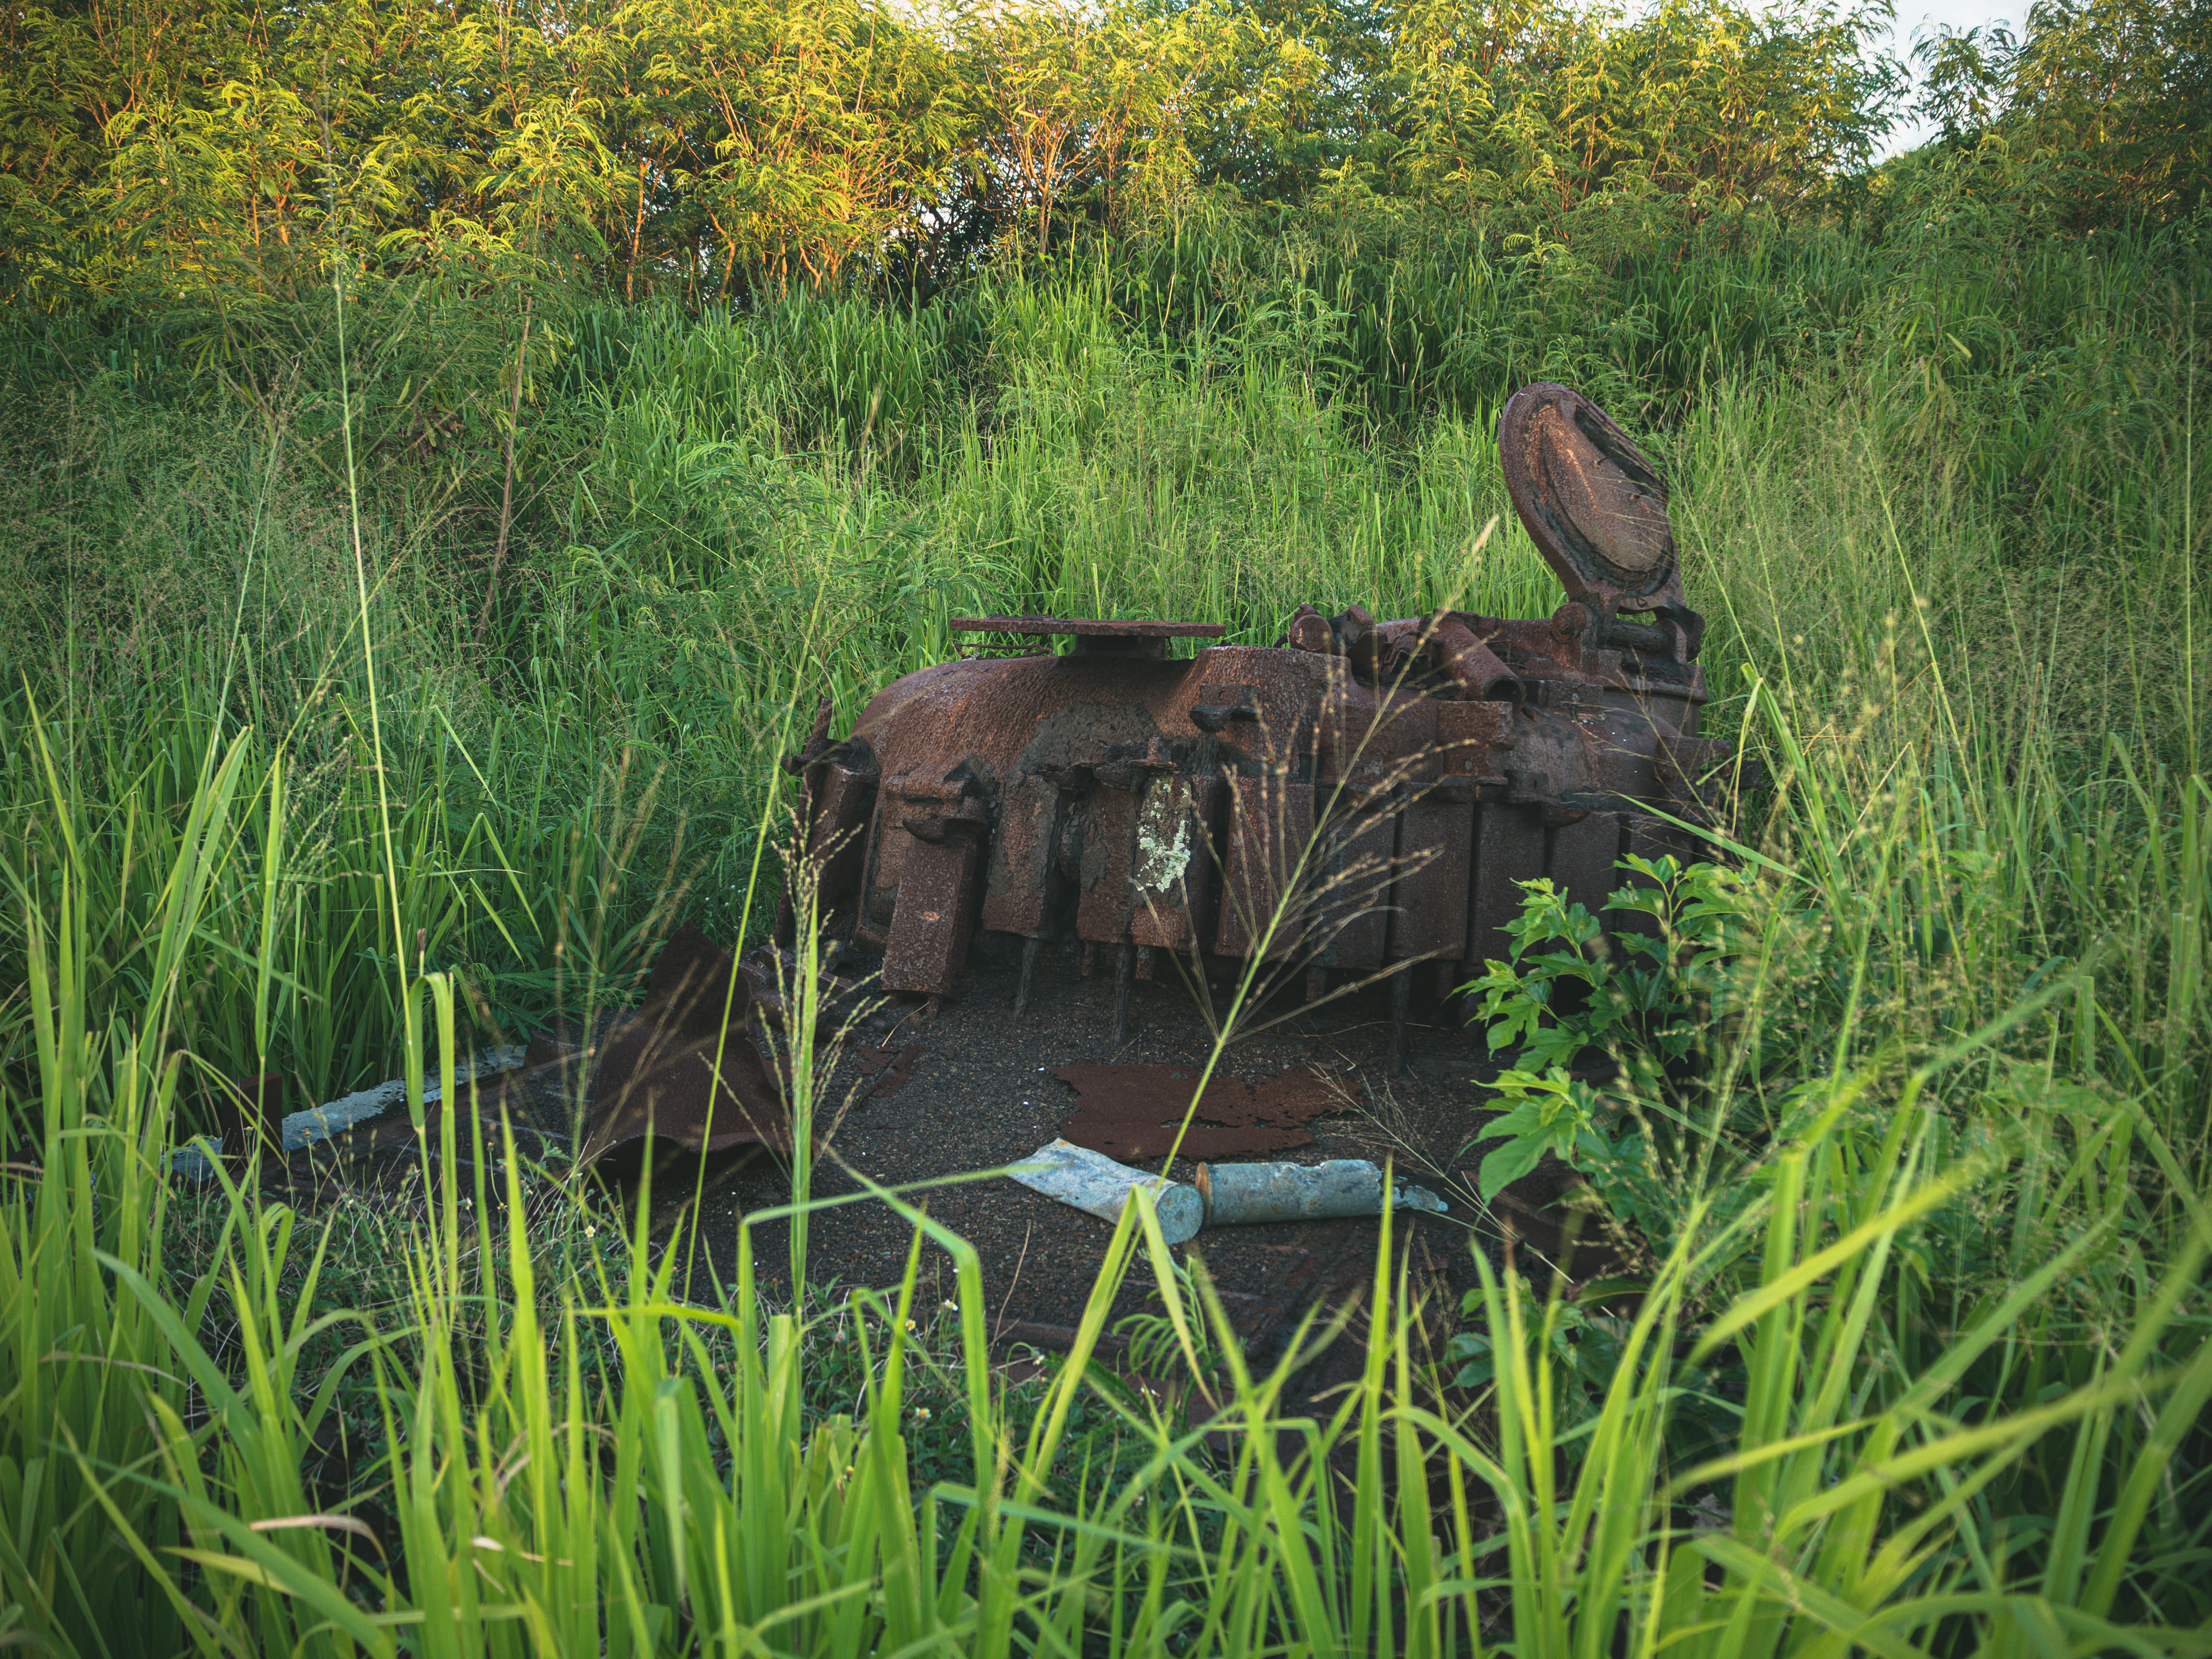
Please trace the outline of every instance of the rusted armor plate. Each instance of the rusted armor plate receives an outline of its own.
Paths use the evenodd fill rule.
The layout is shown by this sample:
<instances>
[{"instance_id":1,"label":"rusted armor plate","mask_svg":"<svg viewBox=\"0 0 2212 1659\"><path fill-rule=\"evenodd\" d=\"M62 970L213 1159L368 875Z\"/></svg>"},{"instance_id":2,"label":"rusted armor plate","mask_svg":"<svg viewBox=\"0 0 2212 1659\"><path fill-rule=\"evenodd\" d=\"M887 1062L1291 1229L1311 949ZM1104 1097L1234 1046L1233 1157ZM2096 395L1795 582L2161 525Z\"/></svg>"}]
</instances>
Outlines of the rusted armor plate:
<instances>
[{"instance_id":1,"label":"rusted armor plate","mask_svg":"<svg viewBox=\"0 0 2212 1659\"><path fill-rule=\"evenodd\" d=\"M1262 956L1279 960L1294 957L1304 943L1304 907L1313 884L1314 786L1263 776L1231 780L1231 815L1222 908L1214 949L1221 955L1235 957Z\"/></svg>"},{"instance_id":2,"label":"rusted armor plate","mask_svg":"<svg viewBox=\"0 0 2212 1659\"><path fill-rule=\"evenodd\" d=\"M1510 959L1512 941L1504 927L1520 913L1523 894L1517 884L1542 877L1546 870L1546 839L1543 823L1536 808L1489 801L1478 810L1474 876L1464 959L1473 965Z\"/></svg>"},{"instance_id":3,"label":"rusted armor plate","mask_svg":"<svg viewBox=\"0 0 2212 1659\"><path fill-rule=\"evenodd\" d=\"M1069 798L1051 779L1033 773L1010 784L1001 793L1001 817L993 842L981 923L985 929L1036 938L1049 934L1060 890L1066 885L1057 867L1062 811Z\"/></svg>"},{"instance_id":4,"label":"rusted armor plate","mask_svg":"<svg viewBox=\"0 0 2212 1659\"><path fill-rule=\"evenodd\" d=\"M687 926L672 937L656 963L645 1003L604 1042L592 1079L592 1112L577 1162L586 1166L615 1148L650 1134L660 1144L704 1152L752 1141L788 1151L792 1129L783 1091L763 1061L750 1032L751 982L729 956Z\"/></svg>"},{"instance_id":5,"label":"rusted armor plate","mask_svg":"<svg viewBox=\"0 0 2212 1659\"><path fill-rule=\"evenodd\" d=\"M1382 963L1398 878L1395 854L1397 817L1404 807L1395 787L1359 792L1346 787L1335 799L1318 864L1319 885L1314 911L1314 946L1319 964L1363 973L1371 971Z\"/></svg>"},{"instance_id":6,"label":"rusted armor plate","mask_svg":"<svg viewBox=\"0 0 2212 1659\"><path fill-rule=\"evenodd\" d=\"M1004 633L1028 636L1060 636L1162 639L1180 638L1219 638L1225 635L1226 626L1217 623L1164 622L1138 619L1080 619L1033 616L957 617L948 623L950 631Z\"/></svg>"},{"instance_id":7,"label":"rusted armor plate","mask_svg":"<svg viewBox=\"0 0 2212 1659\"><path fill-rule=\"evenodd\" d=\"M1148 785L1138 819L1132 881L1133 900L1129 937L1135 945L1187 952L1201 939L1213 889L1222 784L1218 776L1168 773L1155 775Z\"/></svg>"},{"instance_id":8,"label":"rusted armor plate","mask_svg":"<svg viewBox=\"0 0 2212 1659\"><path fill-rule=\"evenodd\" d=\"M1615 866L1621 854L1621 817L1615 812L1594 811L1578 822L1561 827L1552 832L1548 874L1571 902L1581 904L1595 917L1605 908L1607 896L1619 884Z\"/></svg>"},{"instance_id":9,"label":"rusted armor plate","mask_svg":"<svg viewBox=\"0 0 2212 1659\"><path fill-rule=\"evenodd\" d=\"M845 740L832 741L826 711L790 769L802 777L806 854L830 925L882 958L884 987L933 997L954 994L976 928L1025 939L1024 987L1040 939L1074 938L1127 980L1147 974L1158 950L1267 957L1327 977L1419 961L1472 964L1507 955L1523 882L1549 873L1577 901L1605 915L1625 848L1692 844L1651 814L1706 823L1725 811L1731 749L1695 737L1706 687L1696 659L1704 623L1686 605L1662 479L1620 428L1571 388L1540 384L1516 394L1500 421L1501 465L1515 507L1567 590L1550 618L1498 618L1456 610L1380 623L1355 604L1333 617L1302 605L1274 647L1219 644L1220 623L1010 616L955 618L956 630L1071 642L1066 651L973 656L909 674L875 696ZM1410 981L1393 1004L1402 1020Z\"/></svg>"},{"instance_id":10,"label":"rusted armor plate","mask_svg":"<svg viewBox=\"0 0 2212 1659\"><path fill-rule=\"evenodd\" d=\"M1474 786L1462 782L1436 787L1411 799L1397 814L1397 855L1400 872L1390 926L1389 956L1395 959L1458 960L1465 948L1468 933L1468 904L1474 848Z\"/></svg>"}]
</instances>

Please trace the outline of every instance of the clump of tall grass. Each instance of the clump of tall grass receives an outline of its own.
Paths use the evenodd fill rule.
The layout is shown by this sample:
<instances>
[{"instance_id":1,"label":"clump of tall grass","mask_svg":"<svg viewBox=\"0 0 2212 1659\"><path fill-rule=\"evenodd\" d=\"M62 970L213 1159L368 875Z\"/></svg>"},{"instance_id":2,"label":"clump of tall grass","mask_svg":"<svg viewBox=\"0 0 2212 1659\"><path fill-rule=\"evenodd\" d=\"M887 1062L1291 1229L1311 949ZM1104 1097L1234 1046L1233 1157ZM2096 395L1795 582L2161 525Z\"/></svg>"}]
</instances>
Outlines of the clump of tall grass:
<instances>
[{"instance_id":1,"label":"clump of tall grass","mask_svg":"<svg viewBox=\"0 0 2212 1659\"><path fill-rule=\"evenodd\" d=\"M1124 1222L1070 1360L1020 1394L995 1373L968 1249L917 1218L963 1276L940 1371L913 1340L915 1275L875 1307L769 1309L749 1279L702 1287L642 1218L604 1273L575 1246L574 1214L436 1166L380 1245L343 1218L222 1191L181 1218L161 1158L203 1112L204 1078L281 1071L309 1098L404 1070L420 1085L467 1042L622 995L679 904L734 938L757 907L793 709L832 695L842 724L890 677L949 653L944 618L966 609L1206 615L1263 641L1298 599L1540 614L1550 581L1517 538L1469 547L1500 504L1486 422L1438 398L1419 306L1365 318L1310 272L1282 305L1183 321L1137 306L1132 275L977 288L943 324L811 300L762 319L575 327L562 411L538 431L568 489L531 479L515 606L480 635L476 553L392 471L354 522L316 498L317 431L191 422L124 387L84 394L64 467L51 431L12 433L9 493L39 556L10 574L0 848L14 991L1 999L0 1631L70 1651L1105 1651L1929 1652L2199 1650L2204 1619L2207 1206L2212 799L2201 768L2203 495L2186 378L2202 354L2185 307L2156 351L2131 335L2112 421L2067 437L2024 511L2003 454L2064 428L2027 369L2051 337L1977 335L1939 293L1876 353L1794 358L1801 381L1707 374L1741 356L1722 272L1671 277L1626 264L1692 401L1662 434L1693 599L1711 614L1709 726L1762 749L1777 784L1734 828L1762 915L1790 918L1751 1028L1722 1032L1695 1169L1637 1295L1580 1304L1490 1264L1474 1309L1492 1376L1473 1397L1431 1371L1403 1287L1377 1271L1365 1370L1321 1416L1289 1392L1296 1360L1251 1375L1200 1278L1180 1279L1146 1218ZM1157 1409L1089 1368L1121 1274L1147 1257L1177 1350L1224 1404L1211 1422ZM51 632L23 606L107 556L167 583L143 602L122 581ZM1378 423L1347 393L1345 348L1404 357L1412 420ZM1819 248L1795 252L1806 316L1867 273ZM2121 490L2115 431L2158 461ZM390 1252L373 1293L333 1251ZM1753 1042L1779 1069L1729 1069L1728 1044ZM382 670L372 740L363 630Z\"/></svg>"},{"instance_id":2,"label":"clump of tall grass","mask_svg":"<svg viewBox=\"0 0 2212 1659\"><path fill-rule=\"evenodd\" d=\"M173 1282L162 1244L173 1208L160 1173L179 1062L159 1065L162 1000L140 1034L87 1029L81 930L33 942L44 1126L39 1178L0 1198L0 1463L15 1499L0 1572L12 1628L63 1651L533 1652L859 1651L921 1645L985 1653L1097 1645L1115 1653L1582 1651L1986 1651L2058 1638L2076 1649L2187 1650L2203 1606L2200 1413L2212 1396L2212 1346L2198 1284L2212 1214L2169 1155L2154 1200L2130 1152L2160 1137L2138 1106L1979 1082L1996 1039L2040 1009L2032 1003L1905 1067L1879 1062L1808 1081L1723 1225L1690 1224L1619 1324L1613 1381L1594 1418L1565 1421L1552 1339L1565 1305L1483 1261L1480 1312L1496 1355L1488 1393L1473 1404L1438 1391L1383 1239L1364 1370L1320 1415L1293 1408L1286 1388L1316 1326L1268 1374L1251 1374L1202 1278L1193 1303L1145 1206L1124 1216L1069 1358L1017 1412L992 1364L975 1253L913 1208L916 1249L892 1300L833 1315L865 1354L856 1411L807 1420L807 1322L763 1309L742 1239L735 1281L704 1301L677 1295L678 1256L634 1236L628 1274L541 1284L540 1229L508 1158L504 1197L447 1164L412 1226L405 1301L388 1316L309 1313L331 1228L227 1188L228 1236L197 1279ZM1179 1331L1208 1328L1226 1365L1218 1415L1193 1423L1089 1375L1121 1274L1147 1256ZM925 1235L953 1257L967 1467L918 1491L911 1483L914 1292ZM166 963L181 965L229 824L237 751L211 764L194 832L168 871ZM1966 1306L1905 1293L1996 1194L2039 1215L1996 1243L2006 1276ZM382 1446L344 1491L317 1490L305 1475L339 1387L354 1370L374 1379ZM1686 1468L1669 1451L1687 1376L1735 1370L1733 1446ZM449 1161L457 1019L452 982L431 975L405 1002L409 1048L445 1075ZM1114 1480L1064 1456L1072 1413L1088 1397L1119 1419ZM2107 1334L2072 1328L2081 1279L2110 1285ZM301 1364L325 1328L353 1339L316 1371ZM218 1295L233 1334L219 1356L204 1334ZM279 1289L303 1255L305 1285L290 1306Z\"/></svg>"}]
</instances>

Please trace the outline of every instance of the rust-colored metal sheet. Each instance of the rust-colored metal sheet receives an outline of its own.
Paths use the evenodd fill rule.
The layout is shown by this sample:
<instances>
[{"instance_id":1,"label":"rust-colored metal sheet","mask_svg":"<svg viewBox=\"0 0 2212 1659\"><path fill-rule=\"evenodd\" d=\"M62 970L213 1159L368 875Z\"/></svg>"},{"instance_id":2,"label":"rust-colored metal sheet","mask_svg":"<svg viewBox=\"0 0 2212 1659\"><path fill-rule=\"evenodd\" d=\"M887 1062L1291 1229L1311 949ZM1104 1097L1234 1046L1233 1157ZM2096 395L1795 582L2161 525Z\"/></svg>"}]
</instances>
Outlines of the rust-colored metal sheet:
<instances>
[{"instance_id":1,"label":"rust-colored metal sheet","mask_svg":"<svg viewBox=\"0 0 2212 1659\"><path fill-rule=\"evenodd\" d=\"M1474 869L1465 960L1471 964L1509 959L1512 944L1504 926L1519 914L1523 895L1516 884L1545 874L1545 830L1537 809L1494 801L1482 805L1478 811Z\"/></svg>"},{"instance_id":2,"label":"rust-colored metal sheet","mask_svg":"<svg viewBox=\"0 0 2212 1659\"><path fill-rule=\"evenodd\" d=\"M824 764L819 807L811 822L808 850L817 866L817 902L825 907L843 897L857 884L865 850L865 836L876 786L875 769L872 763L865 769L839 760Z\"/></svg>"},{"instance_id":3,"label":"rust-colored metal sheet","mask_svg":"<svg viewBox=\"0 0 2212 1659\"><path fill-rule=\"evenodd\" d=\"M1158 1065L1081 1065L1058 1068L1052 1075L1078 1091L1081 1108L1060 1126L1061 1138L1121 1161L1139 1161L1164 1157L1174 1144L1198 1080L1194 1071ZM1310 1070L1292 1068L1255 1085L1237 1079L1217 1077L1210 1082L1177 1152L1179 1158L1202 1159L1284 1150L1309 1144L1315 1139L1306 1127L1313 1119L1349 1103Z\"/></svg>"},{"instance_id":4,"label":"rust-colored metal sheet","mask_svg":"<svg viewBox=\"0 0 2212 1659\"><path fill-rule=\"evenodd\" d=\"M1516 720L1516 709L1508 704L1486 701L1439 702L1436 708L1435 754L1438 777L1461 779L1471 784L1504 783L1504 759L1519 744L1522 724Z\"/></svg>"},{"instance_id":5,"label":"rust-colored metal sheet","mask_svg":"<svg viewBox=\"0 0 2212 1659\"><path fill-rule=\"evenodd\" d=\"M1304 940L1303 909L1311 883L1302 877L1314 836L1314 787L1310 784L1262 776L1231 779L1231 812L1224 894L1215 947L1221 955L1246 957L1261 950L1269 958L1282 959L1296 955Z\"/></svg>"},{"instance_id":6,"label":"rust-colored metal sheet","mask_svg":"<svg viewBox=\"0 0 2212 1659\"><path fill-rule=\"evenodd\" d=\"M973 836L948 834L941 841L921 840L907 850L899 902L884 954L881 983L888 990L933 994L951 983L964 968L978 897L980 843Z\"/></svg>"},{"instance_id":7,"label":"rust-colored metal sheet","mask_svg":"<svg viewBox=\"0 0 2212 1659\"><path fill-rule=\"evenodd\" d=\"M1071 798L1052 778L1033 774L1013 781L1002 792L1000 820L989 857L981 925L984 929L1039 939L1050 933L1060 890L1066 884L1059 870L1059 843L1062 811Z\"/></svg>"},{"instance_id":8,"label":"rust-colored metal sheet","mask_svg":"<svg viewBox=\"0 0 2212 1659\"><path fill-rule=\"evenodd\" d=\"M792 1141L788 1110L781 1088L761 1057L750 1034L751 982L729 954L687 926L672 936L656 963L644 1004L603 1043L592 1079L592 1111L577 1163L586 1167L619 1146L652 1134L658 1145L706 1152L752 1142L788 1152Z\"/></svg>"},{"instance_id":9,"label":"rust-colored metal sheet","mask_svg":"<svg viewBox=\"0 0 2212 1659\"><path fill-rule=\"evenodd\" d=\"M1389 954L1393 959L1459 960L1465 948L1469 888L1474 852L1474 786L1456 781L1434 786L1410 799L1397 814L1397 855L1400 869L1396 904L1391 920Z\"/></svg>"},{"instance_id":10,"label":"rust-colored metal sheet","mask_svg":"<svg viewBox=\"0 0 2212 1659\"><path fill-rule=\"evenodd\" d=\"M1614 866L1621 853L1621 818L1616 812L1594 811L1580 820L1552 831L1548 874L1571 902L1582 904L1594 917L1604 911L1609 893L1619 884Z\"/></svg>"},{"instance_id":11,"label":"rust-colored metal sheet","mask_svg":"<svg viewBox=\"0 0 2212 1659\"><path fill-rule=\"evenodd\" d=\"M1137 833L1142 793L1152 775L1150 772L1125 769L1111 778L1097 778L1081 819L1083 839L1079 866L1076 924L1079 937L1091 943L1127 943L1136 898L1134 888Z\"/></svg>"},{"instance_id":12,"label":"rust-colored metal sheet","mask_svg":"<svg viewBox=\"0 0 2212 1659\"><path fill-rule=\"evenodd\" d=\"M1316 906L1316 960L1321 965L1364 974L1382 965L1395 897L1397 818L1403 809L1397 787L1359 789L1346 787L1336 797L1320 863L1321 888Z\"/></svg>"},{"instance_id":13,"label":"rust-colored metal sheet","mask_svg":"<svg viewBox=\"0 0 2212 1659\"><path fill-rule=\"evenodd\" d=\"M858 1070L873 1079L855 1097L855 1105L898 1093L912 1078L915 1066L927 1050L924 1045L912 1044L897 1050L865 1048L853 1051L852 1058Z\"/></svg>"},{"instance_id":14,"label":"rust-colored metal sheet","mask_svg":"<svg viewBox=\"0 0 2212 1659\"><path fill-rule=\"evenodd\" d=\"M1130 938L1139 946L1187 952L1205 935L1214 882L1222 783L1218 777L1166 773L1154 775L1147 786L1137 824Z\"/></svg>"}]
</instances>

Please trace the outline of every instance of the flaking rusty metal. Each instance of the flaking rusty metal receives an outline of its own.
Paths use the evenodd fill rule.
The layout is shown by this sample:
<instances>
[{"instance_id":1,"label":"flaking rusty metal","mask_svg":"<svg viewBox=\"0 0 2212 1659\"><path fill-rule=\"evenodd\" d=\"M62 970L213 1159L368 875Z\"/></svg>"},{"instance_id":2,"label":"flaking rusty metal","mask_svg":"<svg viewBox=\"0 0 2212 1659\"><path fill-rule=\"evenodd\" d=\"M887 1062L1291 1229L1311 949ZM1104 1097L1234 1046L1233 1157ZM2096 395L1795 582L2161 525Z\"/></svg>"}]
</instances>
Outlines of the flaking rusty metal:
<instances>
[{"instance_id":1,"label":"flaking rusty metal","mask_svg":"<svg viewBox=\"0 0 2212 1659\"><path fill-rule=\"evenodd\" d=\"M1120 1009L1158 951L1267 958L1322 987L1396 972L1394 1016L1403 1025L1417 963L1439 991L1507 950L1523 881L1547 875L1613 926L1635 922L1606 908L1625 853L1693 854L1698 843L1678 824L1705 825L1725 811L1733 747L1698 738L1703 619L1688 608L1657 470L1605 414L1570 388L1542 383L1516 394L1499 422L1503 471L1516 514L1565 586L1565 602L1547 619L1497 618L1459 610L1379 623L1357 604L1332 617L1302 605L1273 647L1211 644L1172 659L1171 641L1221 640L1220 623L1015 616L954 618L957 632L1019 644L1021 654L973 654L908 675L878 694L842 741L831 738L826 702L791 770L800 777L804 848L817 902L832 933L882 957L882 987L936 1000L953 994L978 931L1022 939L1018 1006L1026 1006L1041 944L1070 939L1115 974Z\"/></svg>"},{"instance_id":2,"label":"flaking rusty metal","mask_svg":"<svg viewBox=\"0 0 2212 1659\"><path fill-rule=\"evenodd\" d=\"M658 957L644 1006L611 1032L601 1047L592 1081L592 1109L576 1162L586 1167L618 1146L652 1135L662 1145L704 1153L750 1142L789 1152L792 1129L785 1092L750 1036L756 978L688 926L678 931Z\"/></svg>"}]
</instances>

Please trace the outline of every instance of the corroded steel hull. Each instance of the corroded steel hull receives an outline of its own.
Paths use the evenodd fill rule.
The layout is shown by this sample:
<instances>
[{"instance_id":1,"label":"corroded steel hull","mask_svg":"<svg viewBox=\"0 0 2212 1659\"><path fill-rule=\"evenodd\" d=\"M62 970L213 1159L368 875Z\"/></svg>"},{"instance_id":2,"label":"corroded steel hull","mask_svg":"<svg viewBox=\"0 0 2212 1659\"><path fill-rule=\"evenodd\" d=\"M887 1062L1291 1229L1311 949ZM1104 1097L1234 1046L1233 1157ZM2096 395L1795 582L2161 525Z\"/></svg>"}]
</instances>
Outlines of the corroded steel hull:
<instances>
[{"instance_id":1,"label":"corroded steel hull","mask_svg":"<svg viewBox=\"0 0 2212 1659\"><path fill-rule=\"evenodd\" d=\"M1522 881L1545 874L1596 914L1626 878L1613 867L1626 854L1687 853L1695 842L1668 819L1702 823L1720 803L1714 781L1733 751L1695 735L1706 688L1696 659L1703 622L1684 604L1662 483L1613 423L1566 388L1535 386L1516 396L1500 424L1507 482L1517 512L1567 587L1568 601L1547 620L1498 619L1462 611L1376 624L1356 607L1333 619L1303 607L1277 647L1212 646L1170 659L1170 638L1220 636L1218 625L999 617L955 625L1031 641L1068 636L1073 647L971 657L909 674L877 696L845 740L830 740L825 715L793 769L803 775L807 869L819 909L881 958L884 988L934 997L953 994L977 930L1044 939L1112 947L1122 975L1145 976L1156 951L1206 951L1364 976L1435 963L1447 985L1465 964L1504 955Z\"/></svg>"}]
</instances>

